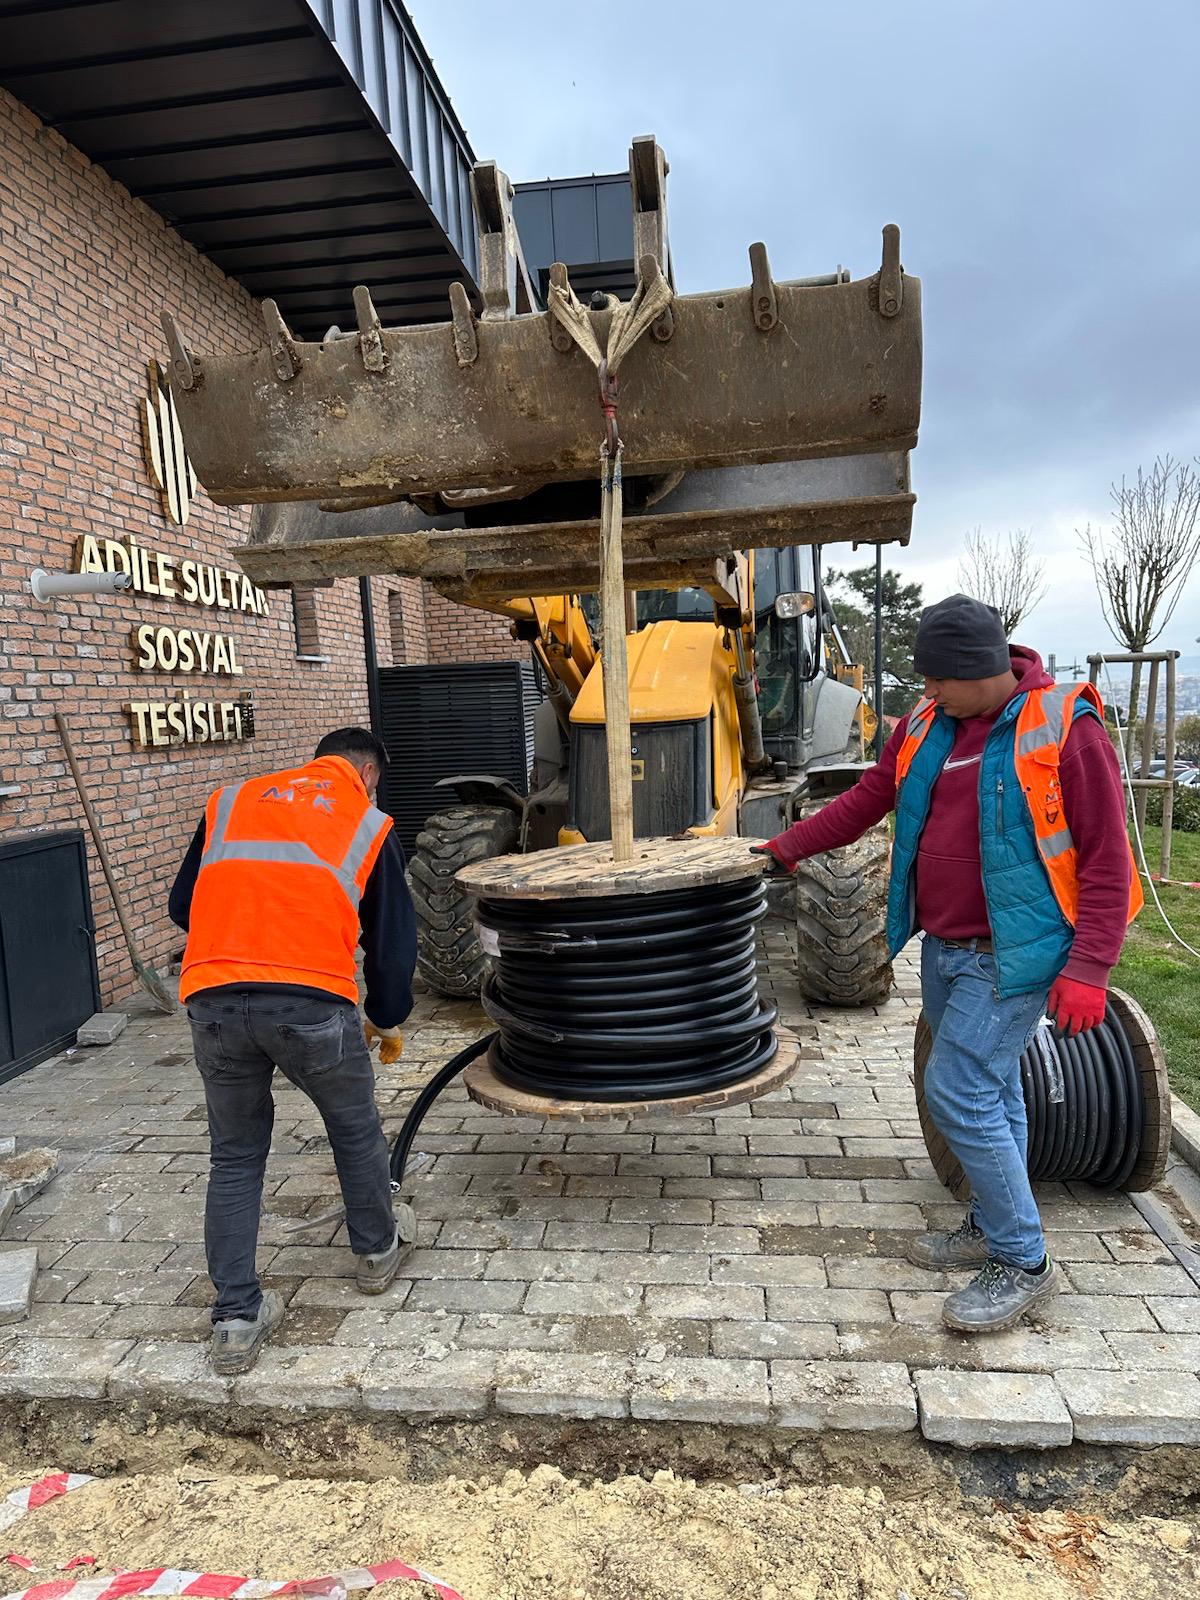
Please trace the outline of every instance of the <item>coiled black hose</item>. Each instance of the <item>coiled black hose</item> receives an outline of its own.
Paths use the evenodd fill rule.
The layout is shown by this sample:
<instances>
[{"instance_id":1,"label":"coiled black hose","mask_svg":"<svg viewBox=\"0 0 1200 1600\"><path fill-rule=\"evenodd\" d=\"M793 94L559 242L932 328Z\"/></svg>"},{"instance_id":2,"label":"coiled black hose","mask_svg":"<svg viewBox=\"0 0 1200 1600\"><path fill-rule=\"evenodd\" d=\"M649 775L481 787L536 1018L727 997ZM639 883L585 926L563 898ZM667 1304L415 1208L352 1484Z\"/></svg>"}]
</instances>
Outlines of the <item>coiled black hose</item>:
<instances>
[{"instance_id":1,"label":"coiled black hose","mask_svg":"<svg viewBox=\"0 0 1200 1600\"><path fill-rule=\"evenodd\" d=\"M480 899L477 913L483 945L496 957L483 991L483 1005L500 1030L488 1056L495 1073L514 1086L543 1096L590 1101L649 1100L696 1094L731 1085L763 1068L775 1054L777 1008L758 996L754 929L767 904L763 880L757 876L712 886L653 894L554 901Z\"/></svg>"},{"instance_id":2,"label":"coiled black hose","mask_svg":"<svg viewBox=\"0 0 1200 1600\"><path fill-rule=\"evenodd\" d=\"M1020 1061L1028 1127L1027 1167L1034 1181L1084 1181L1099 1189L1120 1189L1128 1180L1139 1156L1145 1123L1143 1091L1128 1037L1117 1013L1110 1006L1101 1025L1072 1039L1061 1035L1048 1022L1041 1025Z\"/></svg>"}]
</instances>

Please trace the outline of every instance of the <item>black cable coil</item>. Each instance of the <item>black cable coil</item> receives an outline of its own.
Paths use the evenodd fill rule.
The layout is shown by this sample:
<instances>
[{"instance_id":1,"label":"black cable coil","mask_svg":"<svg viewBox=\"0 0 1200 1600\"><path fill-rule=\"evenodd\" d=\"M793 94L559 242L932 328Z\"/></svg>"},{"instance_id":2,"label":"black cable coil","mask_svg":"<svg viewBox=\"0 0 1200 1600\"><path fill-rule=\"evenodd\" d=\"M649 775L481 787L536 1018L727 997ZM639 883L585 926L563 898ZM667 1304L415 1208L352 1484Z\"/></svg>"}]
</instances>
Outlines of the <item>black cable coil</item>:
<instances>
[{"instance_id":1,"label":"black cable coil","mask_svg":"<svg viewBox=\"0 0 1200 1600\"><path fill-rule=\"evenodd\" d=\"M755 928L767 905L763 880L757 876L708 887L643 895L552 901L480 899L477 915L483 944L495 959L483 989L483 1006L500 1030L488 1056L495 1073L514 1086L543 1096L592 1101L650 1100L697 1094L731 1085L763 1068L775 1055L777 1008L757 995Z\"/></svg>"},{"instance_id":2,"label":"black cable coil","mask_svg":"<svg viewBox=\"0 0 1200 1600\"><path fill-rule=\"evenodd\" d=\"M1027 1168L1034 1181L1085 1181L1099 1189L1120 1189L1128 1180L1138 1159L1144 1131L1145 1113L1142 1086L1128 1038L1116 1012L1110 1007L1102 1024L1071 1039L1058 1033L1049 1023L1043 1023L1020 1059L1028 1127Z\"/></svg>"}]
</instances>

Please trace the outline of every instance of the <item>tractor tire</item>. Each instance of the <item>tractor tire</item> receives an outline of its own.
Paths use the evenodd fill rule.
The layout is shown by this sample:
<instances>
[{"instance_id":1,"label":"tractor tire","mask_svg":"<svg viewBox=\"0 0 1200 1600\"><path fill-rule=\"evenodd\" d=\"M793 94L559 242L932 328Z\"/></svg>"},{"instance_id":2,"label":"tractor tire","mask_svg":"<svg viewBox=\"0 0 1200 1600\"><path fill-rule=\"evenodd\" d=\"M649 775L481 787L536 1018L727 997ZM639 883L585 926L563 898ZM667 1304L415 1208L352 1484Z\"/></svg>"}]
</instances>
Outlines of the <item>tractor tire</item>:
<instances>
[{"instance_id":1,"label":"tractor tire","mask_svg":"<svg viewBox=\"0 0 1200 1600\"><path fill-rule=\"evenodd\" d=\"M808 1000L824 1005L852 1007L873 1005L883 1000L892 988L893 974L887 948L886 919L890 848L886 827L881 824L850 845L801 862L796 870L797 977L801 994Z\"/></svg>"},{"instance_id":2,"label":"tractor tire","mask_svg":"<svg viewBox=\"0 0 1200 1600\"><path fill-rule=\"evenodd\" d=\"M412 897L416 914L418 971L433 990L447 996L475 996L479 991L487 964L473 923L473 897L458 887L454 876L470 863L516 852L519 847L520 818L511 810L502 806L454 805L430 816L418 836L410 867Z\"/></svg>"}]
</instances>

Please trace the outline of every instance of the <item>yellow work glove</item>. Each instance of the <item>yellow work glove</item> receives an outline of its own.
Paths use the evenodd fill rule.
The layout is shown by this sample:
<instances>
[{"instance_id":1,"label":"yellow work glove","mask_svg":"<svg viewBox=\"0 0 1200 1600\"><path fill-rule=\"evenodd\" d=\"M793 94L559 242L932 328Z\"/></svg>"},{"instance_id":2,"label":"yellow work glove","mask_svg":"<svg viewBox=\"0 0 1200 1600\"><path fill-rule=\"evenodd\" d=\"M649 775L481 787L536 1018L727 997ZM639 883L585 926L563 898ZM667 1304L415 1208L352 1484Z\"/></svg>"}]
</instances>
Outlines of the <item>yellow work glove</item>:
<instances>
[{"instance_id":1,"label":"yellow work glove","mask_svg":"<svg viewBox=\"0 0 1200 1600\"><path fill-rule=\"evenodd\" d=\"M368 1049L373 1051L376 1045L379 1044L379 1057L381 1065L392 1065L400 1059L403 1048L403 1033L400 1027L381 1028L372 1023L369 1019L364 1019L364 1030Z\"/></svg>"}]
</instances>

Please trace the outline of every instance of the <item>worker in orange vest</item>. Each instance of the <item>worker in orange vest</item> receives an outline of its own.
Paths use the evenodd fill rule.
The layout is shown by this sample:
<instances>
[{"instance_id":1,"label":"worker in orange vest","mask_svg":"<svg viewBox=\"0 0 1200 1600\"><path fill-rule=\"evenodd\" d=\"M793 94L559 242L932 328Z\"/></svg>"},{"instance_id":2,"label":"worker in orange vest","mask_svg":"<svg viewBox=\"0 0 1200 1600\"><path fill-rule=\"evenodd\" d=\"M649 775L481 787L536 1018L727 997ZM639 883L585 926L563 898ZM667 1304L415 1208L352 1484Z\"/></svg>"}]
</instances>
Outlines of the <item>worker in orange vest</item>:
<instances>
[{"instance_id":1,"label":"worker in orange vest","mask_svg":"<svg viewBox=\"0 0 1200 1600\"><path fill-rule=\"evenodd\" d=\"M977 1278L944 1301L943 1322L956 1331L977 1334L1011 1327L1058 1290L1059 1274L1048 1253L1027 1170L1027 1130L1019 1057L1047 1012L1072 1036L1104 1020L1109 975L1143 899L1126 832L1124 794L1099 695L1089 684L1058 688L1034 651L1008 643L996 609L957 594L922 611L913 660L926 693L891 736L880 759L850 790L762 846L782 871L793 871L799 860L847 845L892 811L896 812L887 921L888 952L893 956L920 930L923 1010L934 1039L924 1078L926 1106L971 1183L972 1199L959 1228L913 1238L906 1253L913 1263L936 1272L978 1266Z\"/></svg>"},{"instance_id":2,"label":"worker in orange vest","mask_svg":"<svg viewBox=\"0 0 1200 1600\"><path fill-rule=\"evenodd\" d=\"M181 981L206 1098L211 1144L211 1171L205 1211L205 1256L217 1296L213 1312L213 1366L221 1374L246 1372L284 1313L278 1293L260 1290L255 1261L263 1185L274 1115L271 1081L276 1067L314 1102L325 1123L345 1205L358 1289L378 1295L391 1284L414 1241L401 1235L393 1210L388 1149L375 1100L370 1047L382 1040L381 1059L396 1059L402 1046L401 1025L411 1009L417 938L404 858L389 817L371 803L388 759L380 740L359 727L326 734L308 764L218 789L210 798L170 895L170 915L188 934ZM363 944L366 1024L359 1023L355 948Z\"/></svg>"}]
</instances>

